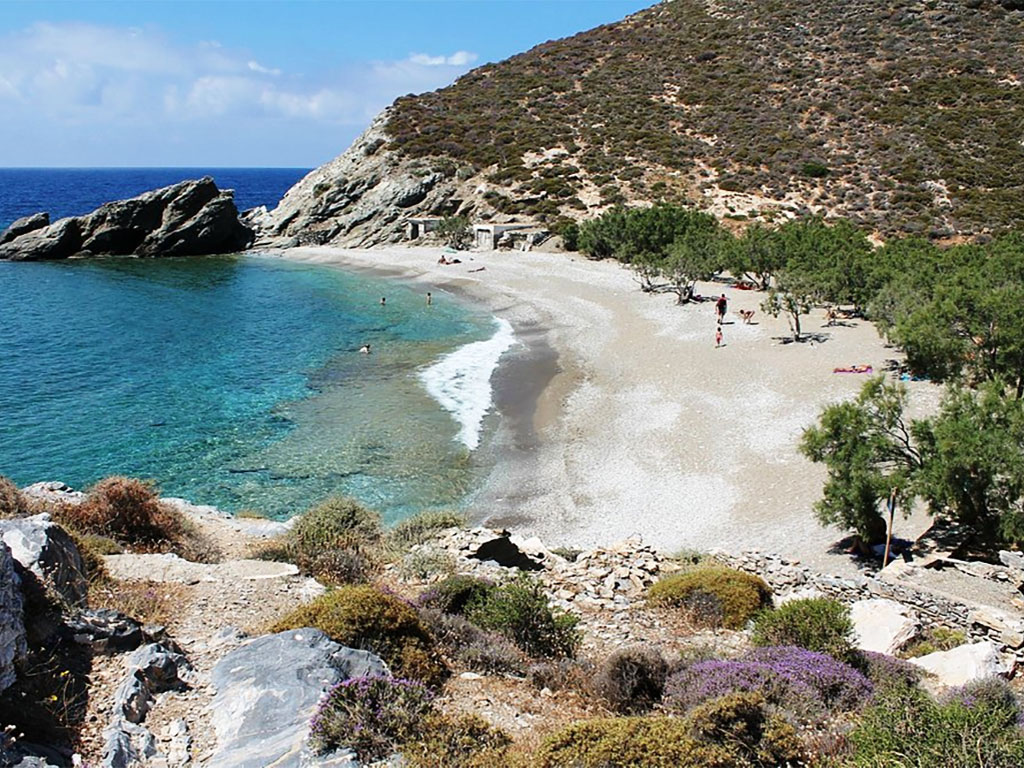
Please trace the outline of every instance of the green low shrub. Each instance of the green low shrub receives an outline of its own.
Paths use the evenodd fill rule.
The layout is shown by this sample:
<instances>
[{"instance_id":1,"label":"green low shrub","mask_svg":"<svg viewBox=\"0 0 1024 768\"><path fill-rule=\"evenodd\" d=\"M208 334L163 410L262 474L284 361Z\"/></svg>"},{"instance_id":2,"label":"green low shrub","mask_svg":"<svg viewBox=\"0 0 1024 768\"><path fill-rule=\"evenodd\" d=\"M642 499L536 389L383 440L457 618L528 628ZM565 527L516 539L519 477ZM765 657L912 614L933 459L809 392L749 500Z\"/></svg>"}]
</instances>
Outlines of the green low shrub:
<instances>
[{"instance_id":1,"label":"green low shrub","mask_svg":"<svg viewBox=\"0 0 1024 768\"><path fill-rule=\"evenodd\" d=\"M459 574L449 577L434 585L422 593L419 598L420 604L426 607L434 608L448 614L463 615L470 604L483 602L490 593L496 588L492 581L472 576Z\"/></svg>"},{"instance_id":2,"label":"green low shrub","mask_svg":"<svg viewBox=\"0 0 1024 768\"><path fill-rule=\"evenodd\" d=\"M570 613L553 613L541 584L524 574L519 577L488 592L482 600L471 603L466 610L466 617L481 628L493 630L503 634L528 655L540 657L573 657L581 640L577 626L579 619Z\"/></svg>"},{"instance_id":3,"label":"green low shrub","mask_svg":"<svg viewBox=\"0 0 1024 768\"><path fill-rule=\"evenodd\" d=\"M466 526L466 516L456 512L443 510L427 510L419 513L398 523L386 533L386 540L388 548L397 552L404 552L416 545L425 543L434 537L438 532L451 528L462 528Z\"/></svg>"},{"instance_id":4,"label":"green low shrub","mask_svg":"<svg viewBox=\"0 0 1024 768\"><path fill-rule=\"evenodd\" d=\"M365 545L379 541L381 534L380 518L377 513L368 509L353 499L335 496L311 508L300 516L291 530L292 539L303 554L311 557L330 548L342 546Z\"/></svg>"},{"instance_id":5,"label":"green low shrub","mask_svg":"<svg viewBox=\"0 0 1024 768\"><path fill-rule=\"evenodd\" d=\"M750 618L770 604L772 592L765 582L755 575L722 566L701 566L665 577L652 585L647 593L651 604L684 608L700 623L713 626L721 625L731 629L738 629L744 626Z\"/></svg>"},{"instance_id":6,"label":"green low shrub","mask_svg":"<svg viewBox=\"0 0 1024 768\"><path fill-rule=\"evenodd\" d=\"M824 598L808 598L790 601L776 609L764 611L755 616L752 641L756 646L795 646L820 653L824 653L842 661L857 662L853 644L854 630L848 607L835 600Z\"/></svg>"},{"instance_id":7,"label":"green low shrub","mask_svg":"<svg viewBox=\"0 0 1024 768\"><path fill-rule=\"evenodd\" d=\"M471 623L461 616L442 612L433 608L423 608L420 612L421 619L433 638L437 647L454 667L487 675L523 675L526 670L526 660L521 651L502 635L484 630Z\"/></svg>"},{"instance_id":8,"label":"green low shrub","mask_svg":"<svg viewBox=\"0 0 1024 768\"><path fill-rule=\"evenodd\" d=\"M399 598L374 587L349 585L337 588L296 609L274 624L270 631L277 632L310 626L319 629L337 642L349 647L368 650L380 656L395 675L411 678L433 686L441 683L446 675L446 670L435 649L433 641L414 608Z\"/></svg>"},{"instance_id":9,"label":"green low shrub","mask_svg":"<svg viewBox=\"0 0 1024 768\"><path fill-rule=\"evenodd\" d=\"M352 748L363 763L387 758L405 744L421 734L425 719L432 709L432 694L423 684L414 681L380 676L350 678L333 686L324 697L312 719L309 740L315 752L323 753L339 748Z\"/></svg>"},{"instance_id":10,"label":"green low shrub","mask_svg":"<svg viewBox=\"0 0 1024 768\"><path fill-rule=\"evenodd\" d=\"M1006 685L998 682L984 681L954 692L941 702L936 701L918 687L910 685L893 686L878 691L873 705L866 708L858 725L848 736L853 750L844 765L850 768L894 768L905 766L916 768L1016 768L1024 764L1024 732L1018 724L1021 709Z\"/></svg>"},{"instance_id":11,"label":"green low shrub","mask_svg":"<svg viewBox=\"0 0 1024 768\"><path fill-rule=\"evenodd\" d=\"M692 736L701 742L725 747L734 752L737 765L769 768L781 765L793 765L800 760L800 746L795 728L778 716L769 716L766 699L758 692L736 692L705 703L694 709L689 716Z\"/></svg>"},{"instance_id":12,"label":"green low shrub","mask_svg":"<svg viewBox=\"0 0 1024 768\"><path fill-rule=\"evenodd\" d=\"M508 765L507 747L511 744L511 740L506 733L489 725L486 721L475 715L448 716L435 713L426 717L420 729L422 735L420 739L406 744L401 750L406 768L491 768Z\"/></svg>"},{"instance_id":13,"label":"green low shrub","mask_svg":"<svg viewBox=\"0 0 1024 768\"><path fill-rule=\"evenodd\" d=\"M451 575L457 568L456 558L449 552L433 547L420 547L413 551L408 553L399 562L398 571L401 578L410 581L424 581L442 575Z\"/></svg>"},{"instance_id":14,"label":"green low shrub","mask_svg":"<svg viewBox=\"0 0 1024 768\"><path fill-rule=\"evenodd\" d=\"M950 650L967 642L967 635L961 630L935 626L926 628L921 635L905 647L899 655L905 659L916 658L936 652Z\"/></svg>"},{"instance_id":15,"label":"green low shrub","mask_svg":"<svg viewBox=\"0 0 1024 768\"><path fill-rule=\"evenodd\" d=\"M617 712L624 714L642 713L650 710L661 700L668 671L668 664L660 652L655 648L647 646L632 646L615 650L600 664L594 679L594 690Z\"/></svg>"},{"instance_id":16,"label":"green low shrub","mask_svg":"<svg viewBox=\"0 0 1024 768\"><path fill-rule=\"evenodd\" d=\"M536 768L664 768L736 768L737 764L731 751L722 747L700 743L691 736L689 723L683 719L660 717L623 717L587 720L570 725L545 739L536 756Z\"/></svg>"}]
</instances>

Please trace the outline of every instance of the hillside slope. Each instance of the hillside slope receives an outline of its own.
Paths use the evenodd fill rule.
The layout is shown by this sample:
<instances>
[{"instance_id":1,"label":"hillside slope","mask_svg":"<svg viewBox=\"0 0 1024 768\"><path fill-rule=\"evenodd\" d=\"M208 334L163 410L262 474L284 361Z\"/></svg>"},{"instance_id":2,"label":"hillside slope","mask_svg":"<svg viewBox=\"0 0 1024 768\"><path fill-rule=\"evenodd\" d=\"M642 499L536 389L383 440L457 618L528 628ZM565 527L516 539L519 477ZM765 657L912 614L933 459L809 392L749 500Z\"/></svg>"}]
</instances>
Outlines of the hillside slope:
<instances>
[{"instance_id":1,"label":"hillside slope","mask_svg":"<svg viewBox=\"0 0 1024 768\"><path fill-rule=\"evenodd\" d=\"M372 244L400 238L403 217L464 212L478 219L519 217L541 220L592 215L619 201L689 200L725 217L768 219L810 210L848 217L884 235L909 232L946 237L1019 225L1024 184L1024 16L1015 0L827 0L811 4L785 0L672 0L647 9L619 22L540 46L502 62L480 66L443 90L398 99L344 155L314 172L289 193L273 216L275 234L342 244Z\"/></svg>"}]
</instances>

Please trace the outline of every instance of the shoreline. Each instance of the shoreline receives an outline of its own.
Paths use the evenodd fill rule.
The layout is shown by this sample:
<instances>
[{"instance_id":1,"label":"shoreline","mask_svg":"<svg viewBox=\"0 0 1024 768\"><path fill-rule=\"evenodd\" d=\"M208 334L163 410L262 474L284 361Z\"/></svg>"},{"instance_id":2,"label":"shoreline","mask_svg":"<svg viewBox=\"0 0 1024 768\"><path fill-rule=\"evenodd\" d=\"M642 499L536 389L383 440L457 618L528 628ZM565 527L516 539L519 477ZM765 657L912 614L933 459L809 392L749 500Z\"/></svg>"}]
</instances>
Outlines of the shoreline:
<instances>
[{"instance_id":1,"label":"shoreline","mask_svg":"<svg viewBox=\"0 0 1024 768\"><path fill-rule=\"evenodd\" d=\"M821 334L820 341L790 345L786 321L760 312L761 293L736 290L722 283L701 283L697 290L710 296L724 291L730 303L723 348L715 349L713 303L677 307L672 296L641 294L627 269L616 263L590 261L579 255L536 252L465 252L461 265L437 265L442 248L395 247L371 250L312 247L264 251L269 255L396 278L479 303L512 324L527 352L503 357L494 381L494 408L502 416L485 458L494 468L469 503L472 522L538 536L551 546L601 547L638 535L662 551L693 549L767 550L833 572L854 572L855 566L843 555L828 552L843 533L819 526L812 513L826 474L796 451L799 436L825 404L855 395L865 377L832 373L834 367L870 363L878 373L896 355L865 320L825 329L820 310L804 318L805 332ZM912 405L928 411L938 399L938 389L925 382L910 383ZM897 521L895 535L914 539L927 525L921 516ZM744 325L735 310L755 309L754 322Z\"/></svg>"}]
</instances>

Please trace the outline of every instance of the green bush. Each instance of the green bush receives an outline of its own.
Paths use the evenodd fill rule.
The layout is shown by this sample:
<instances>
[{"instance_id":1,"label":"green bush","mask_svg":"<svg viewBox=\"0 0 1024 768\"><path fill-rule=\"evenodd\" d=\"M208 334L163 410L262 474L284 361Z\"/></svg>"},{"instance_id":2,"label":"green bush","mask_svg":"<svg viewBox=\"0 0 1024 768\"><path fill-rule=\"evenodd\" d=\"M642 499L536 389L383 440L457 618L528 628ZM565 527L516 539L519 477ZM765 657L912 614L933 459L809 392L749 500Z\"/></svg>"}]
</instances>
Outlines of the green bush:
<instances>
[{"instance_id":1,"label":"green bush","mask_svg":"<svg viewBox=\"0 0 1024 768\"><path fill-rule=\"evenodd\" d=\"M937 626L926 628L920 637L908 644L899 655L905 659L916 658L936 652L950 650L967 642L967 635L961 630Z\"/></svg>"},{"instance_id":2,"label":"green bush","mask_svg":"<svg viewBox=\"0 0 1024 768\"><path fill-rule=\"evenodd\" d=\"M26 516L29 512L28 506L23 495L15 484L5 476L0 475L0 519L6 519Z\"/></svg>"},{"instance_id":3,"label":"green bush","mask_svg":"<svg viewBox=\"0 0 1024 768\"><path fill-rule=\"evenodd\" d=\"M493 582L473 576L460 574L451 576L427 589L420 596L419 601L421 605L439 610L448 614L463 615L470 604L483 602L486 598L495 588Z\"/></svg>"},{"instance_id":4,"label":"green bush","mask_svg":"<svg viewBox=\"0 0 1024 768\"><path fill-rule=\"evenodd\" d=\"M456 570L457 564L456 558L449 552L433 547L420 547L404 556L399 564L398 569L401 578L410 581L424 581L440 575L449 576Z\"/></svg>"},{"instance_id":5,"label":"green bush","mask_svg":"<svg viewBox=\"0 0 1024 768\"><path fill-rule=\"evenodd\" d=\"M598 668L594 681L594 688L608 703L613 710L623 714L647 712L661 700L668 671L668 665L661 653L656 648L644 646L632 646L619 649L610 654Z\"/></svg>"},{"instance_id":6,"label":"green bush","mask_svg":"<svg viewBox=\"0 0 1024 768\"><path fill-rule=\"evenodd\" d=\"M757 576L722 566L702 566L666 577L651 586L648 593L649 600L656 605L686 608L698 621L712 625L720 624L733 630L743 627L750 618L770 604L771 591L767 584Z\"/></svg>"},{"instance_id":7,"label":"green bush","mask_svg":"<svg viewBox=\"0 0 1024 768\"><path fill-rule=\"evenodd\" d=\"M505 635L527 654L540 657L573 657L581 640L577 626L579 619L572 614L552 612L541 584L525 575L489 591L482 600L470 604L466 610L466 617L472 622L483 628L497 631Z\"/></svg>"},{"instance_id":8,"label":"green bush","mask_svg":"<svg viewBox=\"0 0 1024 768\"><path fill-rule=\"evenodd\" d=\"M573 724L546 738L537 753L536 764L538 768L661 768L736 768L735 756L731 751L723 747L700 743L691 736L689 724L686 720L662 717L625 717L587 720Z\"/></svg>"},{"instance_id":9,"label":"green bush","mask_svg":"<svg viewBox=\"0 0 1024 768\"><path fill-rule=\"evenodd\" d=\"M420 729L422 735L420 739L406 744L401 751L407 768L493 768L498 765L507 765L506 748L512 740L502 731L491 726L483 719L475 715L448 716L436 713L426 717Z\"/></svg>"},{"instance_id":10,"label":"green bush","mask_svg":"<svg viewBox=\"0 0 1024 768\"><path fill-rule=\"evenodd\" d=\"M434 537L438 532L451 528L463 528L466 524L466 518L459 513L445 510L428 510L401 521L388 531L386 537L386 542L389 549L399 552L404 552L413 546L425 543Z\"/></svg>"},{"instance_id":11,"label":"green bush","mask_svg":"<svg viewBox=\"0 0 1024 768\"><path fill-rule=\"evenodd\" d=\"M694 709L689 716L693 737L702 742L727 748L734 752L738 765L771 767L798 763L800 759L800 748L795 728L778 716L769 716L765 697L760 692L736 692L705 703Z\"/></svg>"},{"instance_id":12,"label":"green bush","mask_svg":"<svg viewBox=\"0 0 1024 768\"><path fill-rule=\"evenodd\" d=\"M1016 768L1024 764L1024 733L1018 724L1021 709L1004 685L1000 691L985 690L991 683L983 682L981 686L972 686L953 693L945 702L937 702L920 689L911 685L892 686L878 691L874 703L864 711L859 724L849 735L852 753L845 765L851 768L896 768L904 766L919 768Z\"/></svg>"},{"instance_id":13,"label":"green bush","mask_svg":"<svg viewBox=\"0 0 1024 768\"><path fill-rule=\"evenodd\" d=\"M378 542L381 536L380 516L353 499L344 497L336 497L327 500L310 509L298 518L290 533L296 545L303 554L311 557L330 548L342 546L357 546Z\"/></svg>"},{"instance_id":14,"label":"green bush","mask_svg":"<svg viewBox=\"0 0 1024 768\"><path fill-rule=\"evenodd\" d=\"M757 646L795 646L820 653L828 654L841 661L855 661L853 642L854 631L849 608L835 600L824 598L809 598L790 601L776 609L765 611L755 616L752 641Z\"/></svg>"},{"instance_id":15,"label":"green bush","mask_svg":"<svg viewBox=\"0 0 1024 768\"><path fill-rule=\"evenodd\" d=\"M446 669L436 653L432 639L412 606L397 597L370 586L342 586L293 611L273 625L270 631L277 632L310 626L321 630L334 640L348 647L368 650L380 656L395 675L411 678L433 686L442 682L446 674Z\"/></svg>"}]
</instances>

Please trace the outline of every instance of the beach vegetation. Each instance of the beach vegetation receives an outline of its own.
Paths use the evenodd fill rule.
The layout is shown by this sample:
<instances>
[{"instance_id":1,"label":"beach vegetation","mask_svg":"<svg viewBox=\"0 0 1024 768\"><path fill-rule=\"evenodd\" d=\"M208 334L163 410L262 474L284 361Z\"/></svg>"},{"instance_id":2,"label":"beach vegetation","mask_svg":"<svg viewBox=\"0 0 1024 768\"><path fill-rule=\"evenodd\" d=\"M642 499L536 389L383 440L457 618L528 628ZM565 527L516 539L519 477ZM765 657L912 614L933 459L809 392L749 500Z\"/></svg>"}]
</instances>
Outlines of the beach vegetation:
<instances>
[{"instance_id":1,"label":"beach vegetation","mask_svg":"<svg viewBox=\"0 0 1024 768\"><path fill-rule=\"evenodd\" d=\"M968 642L967 636L962 630L939 626L931 626L925 628L919 637L913 640L902 649L900 656L905 659L916 658L938 652L950 650Z\"/></svg>"},{"instance_id":2,"label":"beach vegetation","mask_svg":"<svg viewBox=\"0 0 1024 768\"><path fill-rule=\"evenodd\" d=\"M435 230L436 234L447 246L458 250L462 250L468 247L472 240L472 232L468 217L460 215L451 215L443 218L439 221Z\"/></svg>"},{"instance_id":3,"label":"beach vegetation","mask_svg":"<svg viewBox=\"0 0 1024 768\"><path fill-rule=\"evenodd\" d=\"M578 629L579 618L572 614L553 610L540 582L523 573L518 577L487 592L482 599L470 602L465 609L466 618L481 628L496 631L504 635L526 654L537 657L574 657L582 638Z\"/></svg>"},{"instance_id":4,"label":"beach vegetation","mask_svg":"<svg viewBox=\"0 0 1024 768\"><path fill-rule=\"evenodd\" d=\"M754 645L762 647L781 646L793 646L820 654L826 654L840 661L852 661L856 659L853 642L854 630L849 608L838 601L828 598L805 598L790 601L774 609L762 611L755 617L751 639Z\"/></svg>"},{"instance_id":5,"label":"beach vegetation","mask_svg":"<svg viewBox=\"0 0 1024 768\"><path fill-rule=\"evenodd\" d=\"M611 709L622 714L639 714L650 710L661 701L668 672L668 664L659 650L650 646L629 646L612 652L597 668L594 680L594 689L607 703Z\"/></svg>"},{"instance_id":6,"label":"beach vegetation","mask_svg":"<svg viewBox=\"0 0 1024 768\"><path fill-rule=\"evenodd\" d=\"M331 590L310 603L297 608L276 622L269 631L278 632L305 627L318 628L338 643L348 647L369 650L382 658L395 675L411 678L432 686L440 685L447 673L430 635L413 606L396 596L372 586L348 585Z\"/></svg>"},{"instance_id":7,"label":"beach vegetation","mask_svg":"<svg viewBox=\"0 0 1024 768\"><path fill-rule=\"evenodd\" d=\"M403 764L411 768L492 768L499 765L513 768L513 758L505 749L513 742L505 732L488 724L484 719L476 715L464 714L451 716L435 712L426 717L420 728L419 739L404 744L401 749Z\"/></svg>"},{"instance_id":8,"label":"beach vegetation","mask_svg":"<svg viewBox=\"0 0 1024 768\"><path fill-rule=\"evenodd\" d=\"M456 557L449 552L435 547L425 546L419 546L402 557L398 564L398 572L402 579L424 581L453 574L457 567Z\"/></svg>"},{"instance_id":9,"label":"beach vegetation","mask_svg":"<svg viewBox=\"0 0 1024 768\"><path fill-rule=\"evenodd\" d=\"M704 626L721 626L732 629L742 628L755 614L771 604L771 590L761 577L719 565L704 565L679 572L663 578L651 586L648 591L648 599L652 604L684 609L691 619Z\"/></svg>"}]
</instances>

